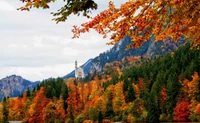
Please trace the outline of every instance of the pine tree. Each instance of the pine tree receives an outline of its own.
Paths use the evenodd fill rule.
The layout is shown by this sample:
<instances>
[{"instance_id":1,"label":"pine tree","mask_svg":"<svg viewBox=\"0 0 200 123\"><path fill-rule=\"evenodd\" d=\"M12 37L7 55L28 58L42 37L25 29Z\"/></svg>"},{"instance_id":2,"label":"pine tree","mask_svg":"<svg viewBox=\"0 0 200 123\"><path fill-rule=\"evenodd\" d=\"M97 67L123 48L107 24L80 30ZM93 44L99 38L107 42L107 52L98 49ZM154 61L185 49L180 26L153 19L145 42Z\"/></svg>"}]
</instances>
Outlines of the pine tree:
<instances>
[{"instance_id":1,"label":"pine tree","mask_svg":"<svg viewBox=\"0 0 200 123\"><path fill-rule=\"evenodd\" d=\"M68 107L67 102L66 101L69 96L68 93L68 86L65 84L63 84L62 89L62 97L64 101L64 110L66 111Z\"/></svg>"},{"instance_id":2,"label":"pine tree","mask_svg":"<svg viewBox=\"0 0 200 123\"><path fill-rule=\"evenodd\" d=\"M128 93L127 98L128 102L131 102L135 100L136 99L134 90L132 84L133 83L130 83L128 89Z\"/></svg>"}]
</instances>

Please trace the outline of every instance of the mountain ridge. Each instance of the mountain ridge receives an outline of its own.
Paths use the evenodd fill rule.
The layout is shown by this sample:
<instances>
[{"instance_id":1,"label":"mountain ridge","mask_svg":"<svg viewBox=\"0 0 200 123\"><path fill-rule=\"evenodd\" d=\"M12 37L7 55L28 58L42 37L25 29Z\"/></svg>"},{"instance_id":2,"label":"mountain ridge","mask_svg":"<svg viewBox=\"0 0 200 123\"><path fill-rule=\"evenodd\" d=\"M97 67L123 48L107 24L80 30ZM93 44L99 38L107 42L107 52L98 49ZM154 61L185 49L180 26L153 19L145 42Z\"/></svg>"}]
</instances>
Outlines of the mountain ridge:
<instances>
[{"instance_id":1,"label":"mountain ridge","mask_svg":"<svg viewBox=\"0 0 200 123\"><path fill-rule=\"evenodd\" d=\"M1 79L0 82L0 101L5 97L16 97L22 94L29 88L31 90L35 87L40 83L39 81L33 82L23 78L21 76L13 74L13 75L8 76Z\"/></svg>"},{"instance_id":2,"label":"mountain ridge","mask_svg":"<svg viewBox=\"0 0 200 123\"><path fill-rule=\"evenodd\" d=\"M132 48L128 50L126 50L126 46L131 44L132 43L133 43L131 38L127 36L123 38L120 42L116 43L111 49L99 54L99 55L94 58L89 59L87 62L80 66L84 67L83 68L86 75L87 74L95 72L103 72L103 68L106 63L109 63L115 61L119 61L126 57L131 56L151 56L149 57L160 55L164 55L168 53L168 52L172 52L176 50L181 46L185 44L185 40L181 38L179 41L175 42L170 38L165 39L167 40L155 42L155 37L152 35L150 38L150 39L143 43L141 47L137 48ZM73 71L63 77L65 79L76 76L75 75L75 71ZM85 68L85 64L89 61L90 64L87 65L87 68Z\"/></svg>"}]
</instances>

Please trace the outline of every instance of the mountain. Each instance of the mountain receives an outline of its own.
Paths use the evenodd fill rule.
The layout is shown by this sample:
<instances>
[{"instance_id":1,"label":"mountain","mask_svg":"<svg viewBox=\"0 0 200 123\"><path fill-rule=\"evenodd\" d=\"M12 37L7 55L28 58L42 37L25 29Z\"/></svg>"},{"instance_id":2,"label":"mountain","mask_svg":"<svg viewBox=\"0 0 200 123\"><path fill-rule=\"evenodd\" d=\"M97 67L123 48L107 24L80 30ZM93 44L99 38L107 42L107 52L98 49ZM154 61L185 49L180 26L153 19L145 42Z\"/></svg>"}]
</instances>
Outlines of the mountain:
<instances>
[{"instance_id":1,"label":"mountain","mask_svg":"<svg viewBox=\"0 0 200 123\"><path fill-rule=\"evenodd\" d=\"M155 42L155 40L154 36L151 36L149 40L144 43L143 44L141 47L137 48L132 48L128 50L126 50L126 46L131 44L132 43L131 38L127 36L118 43L112 48L109 51L102 53L94 59L92 63L90 68L90 72L95 72L93 71L102 72L103 70L103 68L106 63L109 63L115 61L121 61L123 57L124 58L128 56L151 56L149 57L160 55L164 55L169 52L172 52L176 50L181 46L185 44L185 40L181 39L177 42L175 42L171 39L169 38L164 41L161 41Z\"/></svg>"},{"instance_id":2,"label":"mountain","mask_svg":"<svg viewBox=\"0 0 200 123\"><path fill-rule=\"evenodd\" d=\"M28 86L30 90L31 90L39 84L41 82L32 82L23 78L20 76L14 75L10 75L12 76L8 76L0 80L0 101L5 97L9 96L10 97L16 97L22 94L23 94L23 92L27 90Z\"/></svg>"},{"instance_id":3,"label":"mountain","mask_svg":"<svg viewBox=\"0 0 200 123\"><path fill-rule=\"evenodd\" d=\"M0 111L0 121L4 117L11 121L16 120L23 120L23 122L40 123L62 123L66 121L78 123L87 122L96 122L101 121L105 123L116 122L157 122L184 122L196 121L200 122L199 115L199 101L200 99L199 94L200 90L199 86L200 74L200 52L196 46L193 50L188 42L186 45L181 47L175 52L166 54L165 56L151 58L137 66L133 65L129 67L121 67L121 61L116 61L105 65L103 73L91 74L82 80L73 78L65 82L62 78L44 80L29 98L6 99L3 104L0 104ZM131 58L143 58L143 56L128 56ZM184 113L184 118L177 119L174 117L182 117ZM126 61L127 56L122 61ZM28 111L30 115L26 115ZM156 118L156 121L151 120ZM8 103L12 100L11 104Z\"/></svg>"},{"instance_id":4,"label":"mountain","mask_svg":"<svg viewBox=\"0 0 200 123\"><path fill-rule=\"evenodd\" d=\"M122 39L119 43L117 43L109 50L105 52L101 53L96 57L94 59L90 59L83 65L82 66L84 69L85 74L91 73L95 71L98 72L103 72L103 68L106 63L109 63L115 61L120 61L124 58L128 56L151 56L149 57L160 55L164 55L169 52L172 52L176 50L181 46L185 44L184 38L183 40L182 37L179 41L175 42L172 39L168 38L164 41L161 41L155 42L155 40L154 36L151 36L149 40L144 43L143 44L141 47L137 48L132 48L128 50L126 50L126 46L131 44L132 42L131 38L127 36L126 37ZM63 77L63 78L67 79L66 78L74 77L75 75L75 71L72 71L72 72Z\"/></svg>"}]
</instances>

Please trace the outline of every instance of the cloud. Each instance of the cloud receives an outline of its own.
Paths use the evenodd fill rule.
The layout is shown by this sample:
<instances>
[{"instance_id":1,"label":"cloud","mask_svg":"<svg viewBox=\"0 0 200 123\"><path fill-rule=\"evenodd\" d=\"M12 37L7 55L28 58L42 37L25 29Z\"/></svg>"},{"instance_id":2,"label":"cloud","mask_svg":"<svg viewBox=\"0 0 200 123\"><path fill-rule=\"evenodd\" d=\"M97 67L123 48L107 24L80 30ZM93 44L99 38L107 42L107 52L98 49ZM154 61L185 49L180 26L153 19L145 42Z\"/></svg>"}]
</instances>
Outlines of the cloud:
<instances>
[{"instance_id":1,"label":"cloud","mask_svg":"<svg viewBox=\"0 0 200 123\"><path fill-rule=\"evenodd\" d=\"M72 64L62 64L50 66L34 67L0 67L0 74L3 79L4 77L8 76L7 72L8 73L10 73L9 75L13 74L19 75L26 79L30 80L34 82L35 81L39 81L37 80L42 81L44 79L50 78L51 77L55 78L64 76L65 74L66 76L65 72L67 69L72 70L74 69L74 63Z\"/></svg>"},{"instance_id":2,"label":"cloud","mask_svg":"<svg viewBox=\"0 0 200 123\"><path fill-rule=\"evenodd\" d=\"M79 25L89 20L85 18L80 16L70 16L66 22L57 24L50 20L54 17L48 13L55 11L60 8L63 4L58 1L51 5L52 9L50 10L34 9L29 12L25 12L17 11L16 9L23 5L19 0L15 1L14 0L4 1L0 0L0 14L3 18L0 19L0 35L0 50L1 48L0 57L0 79L8 75L15 74L20 75L25 78L33 81L45 79L50 77L54 77L63 76L71 72L74 68L74 61L77 60L79 65L107 50L112 46L105 45L110 39L103 39L99 34L94 31L84 34L78 39L73 39L71 38L73 35L71 31L73 25ZM99 10L93 13L94 15L103 9L107 7L107 1L102 2L98 0ZM118 5L123 0L115 0Z\"/></svg>"},{"instance_id":3,"label":"cloud","mask_svg":"<svg viewBox=\"0 0 200 123\"><path fill-rule=\"evenodd\" d=\"M2 1L2 0L0 2L0 11L11 11L15 10L15 8L7 2L6 1Z\"/></svg>"}]
</instances>

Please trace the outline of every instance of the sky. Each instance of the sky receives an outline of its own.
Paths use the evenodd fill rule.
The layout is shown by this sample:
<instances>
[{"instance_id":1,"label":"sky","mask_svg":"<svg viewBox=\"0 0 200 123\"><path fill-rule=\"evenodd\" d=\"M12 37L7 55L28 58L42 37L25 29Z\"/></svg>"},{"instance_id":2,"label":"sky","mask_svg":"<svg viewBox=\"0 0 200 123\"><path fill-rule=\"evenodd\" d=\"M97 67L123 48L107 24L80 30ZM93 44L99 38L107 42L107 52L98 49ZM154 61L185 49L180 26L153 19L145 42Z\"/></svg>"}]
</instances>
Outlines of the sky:
<instances>
[{"instance_id":1,"label":"sky","mask_svg":"<svg viewBox=\"0 0 200 123\"><path fill-rule=\"evenodd\" d=\"M73 39L71 38L73 35L71 31L73 25L79 25L87 21L85 17L71 15L66 22L57 24L52 20L53 16L49 13L57 11L63 4L62 0L58 0L54 3L50 5L51 8L47 10L39 9L33 9L29 12L24 12L15 10L23 5L19 0L0 0L0 13L1 17L0 22L0 79L13 74L19 75L26 79L32 81L36 81L46 79L50 77L56 78L57 77L61 77L69 73L74 70L74 63L76 59L78 61L78 65L82 65L84 63L89 59L97 56L101 53L111 48L112 47L105 44L110 41L107 39L103 39L99 34L94 31L84 34L78 39ZM92 15L95 15L103 9L107 8L108 2L107 0L96 0L99 6L97 11L93 11ZM125 0L113 0L118 7Z\"/></svg>"}]
</instances>

